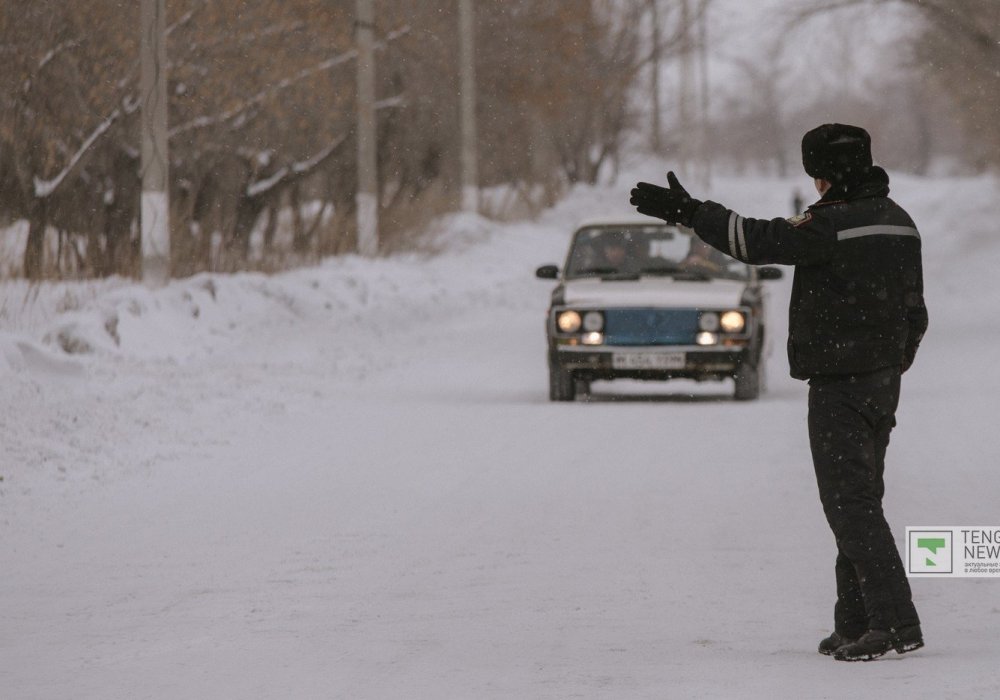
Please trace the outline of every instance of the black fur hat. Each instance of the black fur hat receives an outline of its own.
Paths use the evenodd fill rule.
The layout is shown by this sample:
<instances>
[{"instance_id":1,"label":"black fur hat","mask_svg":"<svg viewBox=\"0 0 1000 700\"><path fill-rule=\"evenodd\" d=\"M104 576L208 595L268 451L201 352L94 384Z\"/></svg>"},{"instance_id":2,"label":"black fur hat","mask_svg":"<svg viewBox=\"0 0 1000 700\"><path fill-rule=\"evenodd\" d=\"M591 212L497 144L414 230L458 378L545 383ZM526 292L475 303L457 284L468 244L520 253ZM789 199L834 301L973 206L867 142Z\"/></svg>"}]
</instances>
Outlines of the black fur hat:
<instances>
[{"instance_id":1,"label":"black fur hat","mask_svg":"<svg viewBox=\"0 0 1000 700\"><path fill-rule=\"evenodd\" d=\"M871 152L871 137L865 129L855 126L840 124L824 124L806 133L802 140L802 157L804 169L809 176L834 182L854 179L868 171L873 164Z\"/></svg>"}]
</instances>

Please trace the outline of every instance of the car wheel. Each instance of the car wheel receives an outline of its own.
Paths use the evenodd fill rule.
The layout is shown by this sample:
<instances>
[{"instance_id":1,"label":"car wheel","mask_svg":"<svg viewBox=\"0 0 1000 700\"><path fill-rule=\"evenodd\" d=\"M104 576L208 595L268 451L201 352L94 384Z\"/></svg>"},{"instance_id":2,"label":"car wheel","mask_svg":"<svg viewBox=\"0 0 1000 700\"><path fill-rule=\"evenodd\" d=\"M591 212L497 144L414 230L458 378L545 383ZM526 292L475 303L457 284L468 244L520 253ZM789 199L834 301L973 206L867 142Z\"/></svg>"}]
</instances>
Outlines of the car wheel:
<instances>
[{"instance_id":1,"label":"car wheel","mask_svg":"<svg viewBox=\"0 0 1000 700\"><path fill-rule=\"evenodd\" d=\"M734 398L741 401L750 400L756 400L760 395L762 380L762 369L758 366L754 366L748 363L745 363L740 365L734 378L735 382Z\"/></svg>"},{"instance_id":2,"label":"car wheel","mask_svg":"<svg viewBox=\"0 0 1000 700\"><path fill-rule=\"evenodd\" d=\"M551 401L574 401L576 396L576 382L571 373L560 368L550 366L549 371L549 395Z\"/></svg>"},{"instance_id":3,"label":"car wheel","mask_svg":"<svg viewBox=\"0 0 1000 700\"><path fill-rule=\"evenodd\" d=\"M575 388L577 396L580 396L588 400L590 399L591 389L591 379L575 379Z\"/></svg>"}]
</instances>

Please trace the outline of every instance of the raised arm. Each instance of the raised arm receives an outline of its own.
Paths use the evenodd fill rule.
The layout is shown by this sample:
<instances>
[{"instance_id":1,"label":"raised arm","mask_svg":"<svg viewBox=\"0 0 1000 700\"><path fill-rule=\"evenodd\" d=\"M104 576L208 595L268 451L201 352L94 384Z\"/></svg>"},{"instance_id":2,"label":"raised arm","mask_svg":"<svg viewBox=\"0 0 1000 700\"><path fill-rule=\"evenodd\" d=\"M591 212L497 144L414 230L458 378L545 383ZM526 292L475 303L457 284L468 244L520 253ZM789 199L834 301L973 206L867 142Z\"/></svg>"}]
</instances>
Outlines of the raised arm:
<instances>
[{"instance_id":1,"label":"raised arm","mask_svg":"<svg viewBox=\"0 0 1000 700\"><path fill-rule=\"evenodd\" d=\"M833 226L820 215L810 212L788 220L779 218L768 220L746 218L714 202L704 202L692 198L680 184L672 171L667 176L669 187L641 182L631 191L631 202L640 213L662 219L667 222L691 227L700 238L713 247L739 260L752 264L776 263L793 265L820 263L830 258L838 237Z\"/></svg>"},{"instance_id":2,"label":"raised arm","mask_svg":"<svg viewBox=\"0 0 1000 700\"><path fill-rule=\"evenodd\" d=\"M790 219L777 218L768 220L744 217L716 202L703 202L695 211L690 226L702 240L721 251L741 261L752 264L770 264L805 265L823 262L831 258L837 238L836 231L822 216L809 213Z\"/></svg>"}]
</instances>

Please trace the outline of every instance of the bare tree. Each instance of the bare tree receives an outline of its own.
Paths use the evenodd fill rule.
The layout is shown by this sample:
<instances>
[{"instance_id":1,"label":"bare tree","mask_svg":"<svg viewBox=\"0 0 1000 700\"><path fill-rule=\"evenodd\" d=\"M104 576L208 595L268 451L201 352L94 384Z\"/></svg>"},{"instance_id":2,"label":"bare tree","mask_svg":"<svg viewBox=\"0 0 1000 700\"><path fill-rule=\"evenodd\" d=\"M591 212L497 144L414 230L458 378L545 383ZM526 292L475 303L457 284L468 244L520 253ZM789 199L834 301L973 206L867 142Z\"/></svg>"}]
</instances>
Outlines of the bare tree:
<instances>
[{"instance_id":1,"label":"bare tree","mask_svg":"<svg viewBox=\"0 0 1000 700\"><path fill-rule=\"evenodd\" d=\"M910 37L910 73L905 91L908 108L904 113L913 115L911 127L918 152L912 167L925 170L931 156L929 150L932 139L948 140L947 124L940 126L934 122L958 121L973 147L966 149L966 157L980 166L1000 164L1000 123L994 118L1000 106L1000 4L992 0L817 0L805 6L793 19L793 24L800 24L816 16L849 9L898 7L908 9L922 22ZM952 103L950 109L938 103L937 95L947 95Z\"/></svg>"},{"instance_id":2,"label":"bare tree","mask_svg":"<svg viewBox=\"0 0 1000 700\"><path fill-rule=\"evenodd\" d=\"M277 264L255 258L254 249L292 262L356 248L357 230L352 222L357 188L352 0L284 0L280 3L248 3L243 0L172 0L166 4L172 266L176 274ZM0 215L30 222L23 272L32 279L64 274L133 275L138 273L139 141L138 112L138 7L97 0L7 0L0 16L0 46L6 66L0 74ZM650 59L638 37L645 0L557 0L543 4L522 0L477 0L477 113L482 116L477 145L481 184L532 192L540 185L553 197L571 182L593 182L617 154L623 135L634 119L628 92ZM376 96L380 217L385 251L406 245L411 233L432 217L458 208L460 199L457 1L379 0L374 29L379 62ZM291 209L290 244L280 235L278 212ZM675 36L667 20L664 45ZM55 253L46 253L47 240L57 241Z\"/></svg>"}]
</instances>

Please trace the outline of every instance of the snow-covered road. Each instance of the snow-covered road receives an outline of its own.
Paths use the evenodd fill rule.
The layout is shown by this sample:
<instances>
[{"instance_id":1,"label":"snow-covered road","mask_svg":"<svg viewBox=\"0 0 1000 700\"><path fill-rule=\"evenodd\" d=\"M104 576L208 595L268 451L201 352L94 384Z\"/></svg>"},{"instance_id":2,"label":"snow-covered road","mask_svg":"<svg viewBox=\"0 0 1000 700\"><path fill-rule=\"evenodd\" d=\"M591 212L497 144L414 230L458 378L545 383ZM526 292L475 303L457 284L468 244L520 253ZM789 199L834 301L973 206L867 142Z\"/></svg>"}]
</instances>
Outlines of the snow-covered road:
<instances>
[{"instance_id":1,"label":"snow-covered road","mask_svg":"<svg viewBox=\"0 0 1000 700\"><path fill-rule=\"evenodd\" d=\"M1000 580L913 580L928 646L918 653L867 664L841 664L814 652L832 617L834 544L819 507L805 432L805 386L788 378L780 339L770 359L770 392L759 403L731 403L728 385L666 385L651 394L604 383L592 402L558 406L547 401L542 322L549 286L532 278L534 265L558 260L575 217L615 209L619 190L580 192L536 223L498 226L459 217L448 228L467 245L439 258L345 259L286 275L196 278L153 294L131 285L103 291L74 310L0 337L0 686L2 698L882 698L994 698L1000 696ZM905 387L887 470L887 514L900 539L906 524L1000 524L1000 433L994 428L1000 368L992 357L1000 332L992 322L1000 297L989 274L999 269L1000 249L985 223L955 231L946 201L993 214L989 181L905 181L896 192L924 231L931 332ZM715 196L753 216L784 211L787 186L726 181ZM35 341L61 330L96 347L91 354L63 359ZM787 279L773 286L773 336L783 340ZM121 345L107 339L111 317Z\"/></svg>"}]
</instances>

